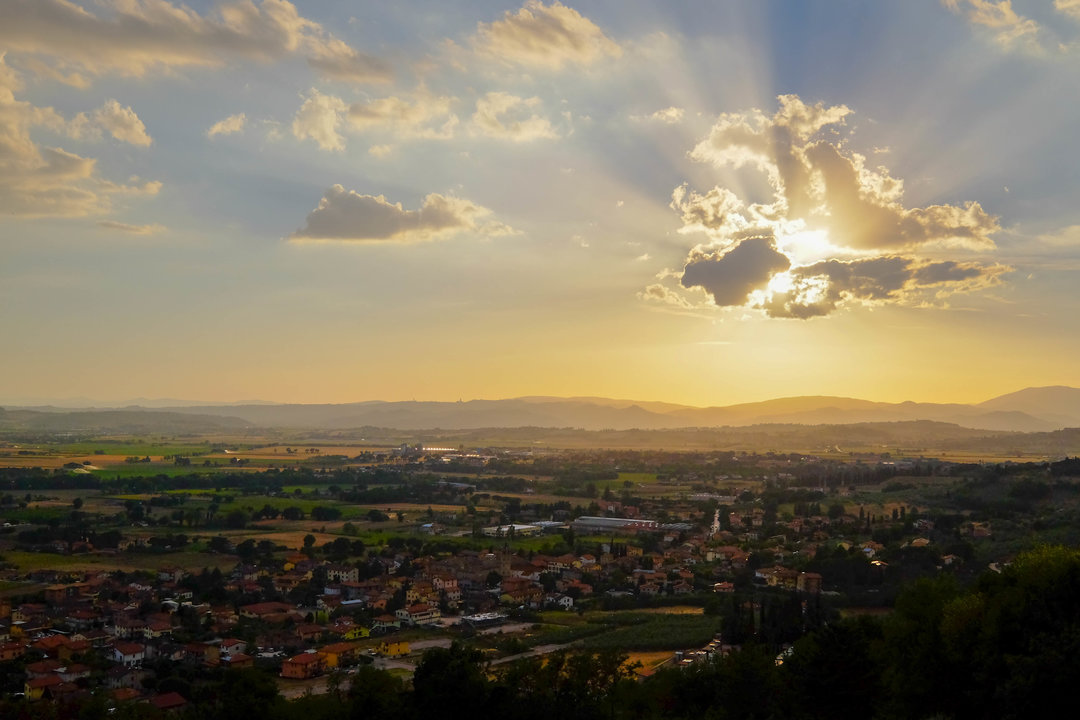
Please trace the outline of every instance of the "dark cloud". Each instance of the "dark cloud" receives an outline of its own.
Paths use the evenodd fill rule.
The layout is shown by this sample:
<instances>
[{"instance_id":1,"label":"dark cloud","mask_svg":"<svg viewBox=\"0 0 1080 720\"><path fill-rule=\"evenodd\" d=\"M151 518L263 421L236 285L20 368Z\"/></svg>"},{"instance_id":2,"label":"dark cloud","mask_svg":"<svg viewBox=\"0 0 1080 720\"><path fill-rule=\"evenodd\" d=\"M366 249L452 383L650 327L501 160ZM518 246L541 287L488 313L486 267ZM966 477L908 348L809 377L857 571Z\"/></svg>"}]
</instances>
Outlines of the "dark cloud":
<instances>
[{"instance_id":1,"label":"dark cloud","mask_svg":"<svg viewBox=\"0 0 1080 720\"><path fill-rule=\"evenodd\" d=\"M999 281L1000 275L1010 269L1000 265L986 266L972 263L962 264L951 261L922 263L912 258L887 256L853 261L829 260L793 269L790 273L792 286L786 291L773 293L762 305L769 316L802 319L830 314L845 302L857 302L866 304L911 303L924 296L928 288L948 294L991 285Z\"/></svg>"},{"instance_id":2,"label":"dark cloud","mask_svg":"<svg viewBox=\"0 0 1080 720\"><path fill-rule=\"evenodd\" d=\"M790 260L776 249L775 240L770 236L754 236L743 239L731 249L724 252L706 252L696 251L692 253L684 269L681 283L685 288L702 287L718 306L735 306L744 304L752 291L763 288L774 273L786 270L790 267Z\"/></svg>"},{"instance_id":3,"label":"dark cloud","mask_svg":"<svg viewBox=\"0 0 1080 720\"><path fill-rule=\"evenodd\" d=\"M942 261L922 266L915 271L914 277L919 284L928 285L962 281L978 277L984 269L973 265L965 265L952 261Z\"/></svg>"}]
</instances>

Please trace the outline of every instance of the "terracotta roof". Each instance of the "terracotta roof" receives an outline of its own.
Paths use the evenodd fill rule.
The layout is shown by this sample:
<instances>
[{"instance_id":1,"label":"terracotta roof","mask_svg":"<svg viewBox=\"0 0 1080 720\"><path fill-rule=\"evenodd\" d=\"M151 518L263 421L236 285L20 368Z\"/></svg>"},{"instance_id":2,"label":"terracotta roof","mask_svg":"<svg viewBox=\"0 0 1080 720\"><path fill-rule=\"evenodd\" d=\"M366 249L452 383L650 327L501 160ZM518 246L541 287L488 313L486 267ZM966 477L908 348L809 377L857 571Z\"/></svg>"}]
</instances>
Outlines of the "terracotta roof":
<instances>
[{"instance_id":1,"label":"terracotta roof","mask_svg":"<svg viewBox=\"0 0 1080 720\"><path fill-rule=\"evenodd\" d=\"M303 653L286 660L285 662L289 663L305 665L321 661L321 657L314 653Z\"/></svg>"},{"instance_id":2,"label":"terracotta roof","mask_svg":"<svg viewBox=\"0 0 1080 720\"><path fill-rule=\"evenodd\" d=\"M141 693L133 688L118 688L120 689L113 690L111 694L114 700L121 702L133 700L140 697Z\"/></svg>"},{"instance_id":3,"label":"terracotta roof","mask_svg":"<svg viewBox=\"0 0 1080 720\"><path fill-rule=\"evenodd\" d=\"M26 684L28 688L36 689L41 688L50 687L62 684L63 680L58 676L54 674L51 674L44 677L28 680Z\"/></svg>"},{"instance_id":4,"label":"terracotta roof","mask_svg":"<svg viewBox=\"0 0 1080 720\"><path fill-rule=\"evenodd\" d=\"M115 645L115 650L119 652L123 655L132 655L145 652L145 646L137 643L132 643L122 642Z\"/></svg>"},{"instance_id":5,"label":"terracotta roof","mask_svg":"<svg viewBox=\"0 0 1080 720\"><path fill-rule=\"evenodd\" d=\"M187 700L177 692L171 692L152 697L149 702L159 709L166 710L181 707L187 704Z\"/></svg>"}]
</instances>

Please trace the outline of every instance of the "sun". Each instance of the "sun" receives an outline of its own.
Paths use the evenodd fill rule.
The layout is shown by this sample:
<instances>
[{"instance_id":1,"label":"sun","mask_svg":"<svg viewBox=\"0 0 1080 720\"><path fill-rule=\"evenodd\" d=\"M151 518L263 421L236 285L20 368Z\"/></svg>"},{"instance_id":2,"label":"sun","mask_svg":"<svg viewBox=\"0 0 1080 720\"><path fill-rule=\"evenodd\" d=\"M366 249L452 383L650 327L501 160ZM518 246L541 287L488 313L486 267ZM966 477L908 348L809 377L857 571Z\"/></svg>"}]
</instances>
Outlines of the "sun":
<instances>
[{"instance_id":1,"label":"sun","mask_svg":"<svg viewBox=\"0 0 1080 720\"><path fill-rule=\"evenodd\" d=\"M845 254L844 250L832 244L827 231L823 229L812 230L806 229L800 229L792 232L778 234L777 240L778 248L791 259L793 265L798 266L808 265Z\"/></svg>"}]
</instances>

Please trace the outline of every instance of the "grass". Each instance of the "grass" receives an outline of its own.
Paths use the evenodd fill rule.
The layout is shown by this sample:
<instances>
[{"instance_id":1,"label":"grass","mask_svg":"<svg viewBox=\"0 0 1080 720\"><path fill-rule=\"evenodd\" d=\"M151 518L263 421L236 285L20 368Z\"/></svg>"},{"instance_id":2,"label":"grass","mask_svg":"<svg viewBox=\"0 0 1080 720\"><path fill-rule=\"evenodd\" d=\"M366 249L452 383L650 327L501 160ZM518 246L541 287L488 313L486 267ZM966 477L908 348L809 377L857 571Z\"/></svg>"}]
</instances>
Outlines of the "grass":
<instances>
[{"instance_id":1,"label":"grass","mask_svg":"<svg viewBox=\"0 0 1080 720\"><path fill-rule=\"evenodd\" d=\"M597 487L610 487L614 490L618 490L623 488L625 483L629 481L635 486L646 484L653 484L657 482L657 475L654 473L625 473L619 472L617 480L604 481Z\"/></svg>"},{"instance_id":2,"label":"grass","mask_svg":"<svg viewBox=\"0 0 1080 720\"><path fill-rule=\"evenodd\" d=\"M616 621L630 623L586 639L583 645L589 649L612 649L636 651L653 651L697 648L706 645L720 629L721 622L719 617L698 615L636 614L623 617L616 616ZM643 617L644 622L634 622Z\"/></svg>"},{"instance_id":3,"label":"grass","mask_svg":"<svg viewBox=\"0 0 1080 720\"><path fill-rule=\"evenodd\" d=\"M194 462L191 466L177 466L171 462L153 463L126 463L102 467L91 471L93 475L106 479L144 477L155 477L159 475L173 477L197 474L208 474L234 472L247 472L253 470L266 469L247 466L242 468L229 465L217 465L206 467Z\"/></svg>"},{"instance_id":4,"label":"grass","mask_svg":"<svg viewBox=\"0 0 1080 720\"><path fill-rule=\"evenodd\" d=\"M46 445L42 448L51 450L61 454L74 455L93 455L99 451L106 455L140 456L154 456L177 455L190 456L198 453L207 454L213 446L210 442L196 444L174 443L165 443L161 444L135 440L128 442L108 441L97 441Z\"/></svg>"},{"instance_id":5,"label":"grass","mask_svg":"<svg viewBox=\"0 0 1080 720\"><path fill-rule=\"evenodd\" d=\"M0 580L0 594L6 593L10 591L27 588L28 584L23 582L17 581Z\"/></svg>"},{"instance_id":6,"label":"grass","mask_svg":"<svg viewBox=\"0 0 1080 720\"><path fill-rule=\"evenodd\" d=\"M340 520L352 520L363 519L371 507L339 502L331 498L287 497L275 497L254 494L245 495L236 490L214 490L188 489L149 493L108 495L102 497L118 500L145 500L162 495L185 495L184 501L179 505L153 508L155 513L169 513L177 509L185 510L194 509L205 510L214 498L232 498L232 501L219 501L217 515L223 517L237 509L253 514L267 506L281 512L290 507L296 507L305 513L304 522L325 522L314 520L309 516L315 507L334 508L341 512Z\"/></svg>"}]
</instances>

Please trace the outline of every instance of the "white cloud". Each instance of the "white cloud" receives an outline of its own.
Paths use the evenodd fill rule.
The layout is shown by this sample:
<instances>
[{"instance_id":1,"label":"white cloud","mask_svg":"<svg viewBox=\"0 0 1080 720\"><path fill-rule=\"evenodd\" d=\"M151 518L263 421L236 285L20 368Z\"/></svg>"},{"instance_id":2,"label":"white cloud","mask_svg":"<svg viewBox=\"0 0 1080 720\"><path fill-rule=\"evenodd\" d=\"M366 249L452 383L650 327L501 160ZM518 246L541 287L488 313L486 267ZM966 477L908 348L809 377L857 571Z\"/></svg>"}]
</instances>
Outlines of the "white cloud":
<instances>
[{"instance_id":1,"label":"white cloud","mask_svg":"<svg viewBox=\"0 0 1080 720\"><path fill-rule=\"evenodd\" d=\"M738 215L736 206L723 208L724 222L714 229L722 233L741 222L756 224L769 219L797 221L807 228L827 231L831 243L840 247L865 250L933 244L993 248L992 234L999 229L996 219L986 214L978 203L971 202L962 206L940 205L907 209L902 204L903 182L891 176L885 167L867 168L864 157L847 149L839 142L816 137L824 129L842 126L851 110L844 106L805 105L796 95L779 96L780 108L771 118L757 110L721 116L710 132L691 152L692 159L717 165L752 165L765 173L774 190L774 204L752 206L749 219ZM700 206L714 198L693 194L677 202L684 215L708 217L709 209ZM724 203L741 202L727 190ZM718 217L713 209L714 219L702 221L701 230Z\"/></svg>"},{"instance_id":2,"label":"white cloud","mask_svg":"<svg viewBox=\"0 0 1080 720\"><path fill-rule=\"evenodd\" d=\"M134 179L125 184L108 181L98 176L95 159L81 156L58 147L42 147L31 138L31 129L41 127L79 139L94 139L100 135L97 116L100 112L110 130L116 130L120 139L143 142L138 130L142 125L129 122L124 107L112 114L110 103L96 113L93 121L83 112L68 121L51 107L39 107L15 97L22 88L21 76L6 64L5 54L0 52L0 213L22 217L76 217L107 213L115 196L156 194L161 187L158 182L142 183Z\"/></svg>"},{"instance_id":3,"label":"white cloud","mask_svg":"<svg viewBox=\"0 0 1080 720\"><path fill-rule=\"evenodd\" d=\"M342 122L342 115L347 109L346 103L338 97L322 94L313 88L308 97L296 113L292 125L292 131L295 137L301 140L309 138L315 141L321 149L331 151L342 151L345 147L344 137L338 132Z\"/></svg>"},{"instance_id":4,"label":"white cloud","mask_svg":"<svg viewBox=\"0 0 1080 720\"><path fill-rule=\"evenodd\" d=\"M961 1L967 6L966 18L973 24L990 29L993 33L995 41L1004 47L1008 47L1027 42L1033 43L1040 29L1039 24L1035 21L1017 14L1013 8L1011 0L945 0L945 4L952 10L959 12Z\"/></svg>"},{"instance_id":5,"label":"white cloud","mask_svg":"<svg viewBox=\"0 0 1080 720\"><path fill-rule=\"evenodd\" d=\"M653 283L637 294L640 299L669 305L688 310L697 309L698 305L659 283Z\"/></svg>"},{"instance_id":6,"label":"white cloud","mask_svg":"<svg viewBox=\"0 0 1080 720\"><path fill-rule=\"evenodd\" d=\"M480 23L472 44L478 52L511 64L556 70L568 65L589 65L606 58L619 57L622 51L619 45L606 36L593 22L576 11L558 2L546 6L538 0L529 0L518 12L507 11L501 19L488 24Z\"/></svg>"},{"instance_id":7,"label":"white cloud","mask_svg":"<svg viewBox=\"0 0 1080 720\"><path fill-rule=\"evenodd\" d=\"M104 220L97 223L100 228L129 234L146 236L156 234L165 231L165 227L159 224L135 225L109 220Z\"/></svg>"},{"instance_id":8,"label":"white cloud","mask_svg":"<svg viewBox=\"0 0 1080 720\"><path fill-rule=\"evenodd\" d=\"M448 96L435 96L422 89L411 98L392 96L376 99L363 103L356 103L349 107L349 120L353 129L360 132L371 131L386 131L400 138L447 139L452 138L460 119L452 110L455 99Z\"/></svg>"},{"instance_id":9,"label":"white cloud","mask_svg":"<svg viewBox=\"0 0 1080 720\"><path fill-rule=\"evenodd\" d=\"M220 135L229 135L243 132L246 125L246 113L238 113L230 116L219 121L210 127L207 131L207 136L211 138Z\"/></svg>"},{"instance_id":10,"label":"white cloud","mask_svg":"<svg viewBox=\"0 0 1080 720\"><path fill-rule=\"evenodd\" d=\"M332 37L318 39L308 38L308 64L329 79L345 82L362 83L375 83L389 82L393 76L393 71L389 64L378 58L359 52L342 41Z\"/></svg>"},{"instance_id":11,"label":"white cloud","mask_svg":"<svg viewBox=\"0 0 1080 720\"><path fill-rule=\"evenodd\" d=\"M1048 58L1080 52L1080 30L1075 21L1080 20L1080 0L1032 0L1016 3L1011 0L942 0L942 4L954 13L962 16L982 34L988 36L1001 48L1008 51L1019 51ZM1062 16L1073 22L1063 20Z\"/></svg>"},{"instance_id":12,"label":"white cloud","mask_svg":"<svg viewBox=\"0 0 1080 720\"><path fill-rule=\"evenodd\" d=\"M685 111L683 108L672 106L657 111L647 115L632 115L631 119L638 122L659 122L665 124L678 124L684 119Z\"/></svg>"},{"instance_id":13,"label":"white cloud","mask_svg":"<svg viewBox=\"0 0 1080 720\"><path fill-rule=\"evenodd\" d=\"M548 118L534 112L541 104L539 97L523 98L504 92L498 91L488 93L477 101L476 110L471 120L471 128L475 134L518 142L525 142L540 139L556 138L558 135Z\"/></svg>"},{"instance_id":14,"label":"white cloud","mask_svg":"<svg viewBox=\"0 0 1080 720\"><path fill-rule=\"evenodd\" d=\"M492 214L490 210L465 199L433 193L427 196L418 210L405 210L400 203L391 203L383 196L362 195L354 191L347 191L340 185L335 185L328 190L316 209L309 213L305 225L289 237L296 241L339 241L357 243L410 243L434 240L461 233L489 236L514 234L514 230L503 224L489 219Z\"/></svg>"},{"instance_id":15,"label":"white cloud","mask_svg":"<svg viewBox=\"0 0 1080 720\"><path fill-rule=\"evenodd\" d=\"M92 10L68 0L6 0L3 11L4 21L0 23L0 45L13 53L29 55L38 63L35 72L84 86L92 76L110 73L139 77L156 68L218 67L235 58L271 62L297 53L306 56L311 66L331 79L361 82L388 81L393 75L387 63L357 51L327 32L320 24L301 16L293 4L284 0L236 0L219 4L214 11L202 14L184 5L162 0L100 0Z\"/></svg>"},{"instance_id":16,"label":"white cloud","mask_svg":"<svg viewBox=\"0 0 1080 720\"><path fill-rule=\"evenodd\" d=\"M1080 0L1054 0L1054 6L1057 11L1072 16L1073 18L1080 19Z\"/></svg>"},{"instance_id":17,"label":"white cloud","mask_svg":"<svg viewBox=\"0 0 1080 720\"><path fill-rule=\"evenodd\" d=\"M94 113L95 122L110 133L115 139L132 144L145 147L150 145L152 141L143 123L131 107L123 107L115 99L111 99Z\"/></svg>"}]
</instances>

